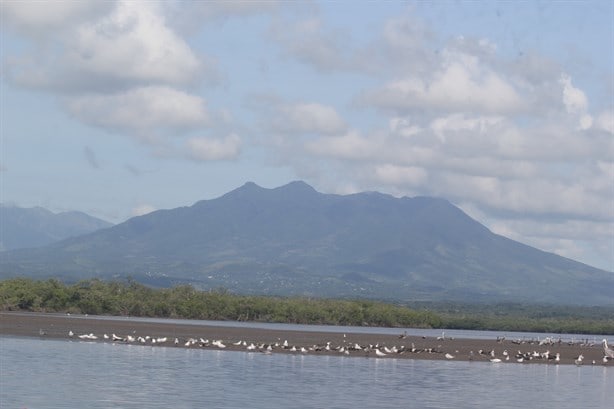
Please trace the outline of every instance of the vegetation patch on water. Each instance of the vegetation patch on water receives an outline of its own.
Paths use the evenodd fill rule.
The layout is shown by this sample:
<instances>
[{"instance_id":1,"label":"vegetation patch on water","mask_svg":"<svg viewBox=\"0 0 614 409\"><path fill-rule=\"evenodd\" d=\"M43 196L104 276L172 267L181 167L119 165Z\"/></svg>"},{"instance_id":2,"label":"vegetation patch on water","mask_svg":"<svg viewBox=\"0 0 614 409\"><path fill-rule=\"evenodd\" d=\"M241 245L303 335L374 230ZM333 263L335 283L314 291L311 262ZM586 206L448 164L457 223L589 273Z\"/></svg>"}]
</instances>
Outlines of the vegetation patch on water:
<instances>
[{"instance_id":1,"label":"vegetation patch on water","mask_svg":"<svg viewBox=\"0 0 614 409\"><path fill-rule=\"evenodd\" d=\"M152 288L131 280L123 281L104 281L93 279L69 285L54 279L40 281L24 278L0 281L0 308L4 311L61 312L101 315L178 318L212 320L231 320L265 322L358 326L367 326L519 331L558 333L562 332L584 334L614 334L614 307L587 307L531 306L520 304L480 305L412 304L411 306L366 300L339 300L299 297L246 296L233 294L223 289L200 291L186 284L169 288Z\"/></svg>"}]
</instances>

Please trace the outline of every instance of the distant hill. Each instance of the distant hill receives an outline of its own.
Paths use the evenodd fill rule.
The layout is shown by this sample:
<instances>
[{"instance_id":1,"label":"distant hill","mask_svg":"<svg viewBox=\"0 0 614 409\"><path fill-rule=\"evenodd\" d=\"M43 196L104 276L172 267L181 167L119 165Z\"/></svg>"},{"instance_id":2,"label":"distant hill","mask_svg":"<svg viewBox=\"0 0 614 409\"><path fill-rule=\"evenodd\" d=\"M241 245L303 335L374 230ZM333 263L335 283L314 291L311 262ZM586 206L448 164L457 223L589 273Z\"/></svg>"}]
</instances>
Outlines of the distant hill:
<instances>
[{"instance_id":1,"label":"distant hill","mask_svg":"<svg viewBox=\"0 0 614 409\"><path fill-rule=\"evenodd\" d=\"M614 274L519 243L493 233L446 200L428 197L398 198L374 192L345 195L321 194L303 182L294 182L276 189L267 189L249 183L216 199L197 202L193 206L159 211L131 219L115 226L41 248L8 252L0 260L0 276L6 277L21 274L43 277L54 276L70 280L89 277L132 277L152 284L164 286L179 283L191 283L200 288L224 287L237 293L366 298L406 301L454 301L471 302L514 301L597 305L614 304Z\"/></svg>"},{"instance_id":2,"label":"distant hill","mask_svg":"<svg viewBox=\"0 0 614 409\"><path fill-rule=\"evenodd\" d=\"M23 208L14 206L0 205L0 251L44 246L67 238L81 235L112 226L112 224L81 212L70 212L54 213L41 207Z\"/></svg>"}]
</instances>

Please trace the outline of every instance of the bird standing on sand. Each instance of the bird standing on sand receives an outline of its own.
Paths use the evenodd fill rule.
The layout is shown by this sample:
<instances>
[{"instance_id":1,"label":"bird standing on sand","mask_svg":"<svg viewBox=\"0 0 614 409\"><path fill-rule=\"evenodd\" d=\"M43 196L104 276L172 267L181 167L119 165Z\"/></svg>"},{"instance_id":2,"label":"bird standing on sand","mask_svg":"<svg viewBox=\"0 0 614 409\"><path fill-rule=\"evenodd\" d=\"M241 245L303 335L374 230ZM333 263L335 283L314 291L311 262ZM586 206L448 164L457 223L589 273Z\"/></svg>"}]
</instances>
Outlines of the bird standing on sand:
<instances>
[{"instance_id":1,"label":"bird standing on sand","mask_svg":"<svg viewBox=\"0 0 614 409\"><path fill-rule=\"evenodd\" d=\"M604 356L608 358L609 359L614 359L614 350L608 346L607 340L603 338L602 342L604 351Z\"/></svg>"}]
</instances>

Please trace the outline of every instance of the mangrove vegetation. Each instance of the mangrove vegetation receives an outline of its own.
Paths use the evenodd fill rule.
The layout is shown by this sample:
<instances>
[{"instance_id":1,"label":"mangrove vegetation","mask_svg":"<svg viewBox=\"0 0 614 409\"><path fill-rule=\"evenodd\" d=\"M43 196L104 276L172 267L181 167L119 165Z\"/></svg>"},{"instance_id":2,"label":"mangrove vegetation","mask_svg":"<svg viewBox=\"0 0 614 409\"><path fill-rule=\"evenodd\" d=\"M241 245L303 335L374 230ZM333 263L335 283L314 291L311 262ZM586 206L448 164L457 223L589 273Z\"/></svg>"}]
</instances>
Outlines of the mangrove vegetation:
<instances>
[{"instance_id":1,"label":"mangrove vegetation","mask_svg":"<svg viewBox=\"0 0 614 409\"><path fill-rule=\"evenodd\" d=\"M329 325L467 329L478 330L527 331L535 332L592 334L614 334L614 321L613 308L603 307L596 308L511 305L453 306L441 304L415 304L411 306L366 300L339 300L299 297L246 296L233 294L223 289L200 291L189 285L181 285L170 288L152 288L132 280L122 281L104 281L93 279L67 285L55 279L40 281L24 278L0 281L0 309L4 311L23 311L145 317L179 318L209 320L228 320Z\"/></svg>"}]
</instances>

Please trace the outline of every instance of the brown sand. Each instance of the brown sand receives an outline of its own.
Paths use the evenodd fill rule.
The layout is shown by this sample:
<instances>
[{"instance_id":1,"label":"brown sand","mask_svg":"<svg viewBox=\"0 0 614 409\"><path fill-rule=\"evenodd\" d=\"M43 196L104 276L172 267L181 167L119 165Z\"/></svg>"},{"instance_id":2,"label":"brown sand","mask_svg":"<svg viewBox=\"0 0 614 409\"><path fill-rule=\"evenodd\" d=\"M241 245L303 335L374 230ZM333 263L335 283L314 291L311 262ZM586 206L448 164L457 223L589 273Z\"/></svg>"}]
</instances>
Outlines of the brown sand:
<instances>
[{"instance_id":1,"label":"brown sand","mask_svg":"<svg viewBox=\"0 0 614 409\"><path fill-rule=\"evenodd\" d=\"M560 352L560 364L572 364L581 353L584 357L584 365L599 365L614 366L614 361L603 364L603 349L600 343L588 344L566 340L548 345L540 345L536 342L509 340L458 339L412 336L410 330L407 336L363 333L340 333L266 329L242 327L238 328L209 325L179 324L170 322L155 323L120 319L63 315L58 314L12 313L2 312L0 316L0 335L54 338L87 342L112 342L112 333L125 338L129 335L135 338L134 343L140 344L138 337L149 337L144 344L152 345L151 338L166 337L167 341L163 343L155 343L156 347L179 347L184 348L189 339L208 340L208 346L197 342L187 347L218 349L219 347L212 344L213 340L219 340L226 346L225 350L247 351L246 345L232 345L236 342L243 341L248 345L252 343L258 347L256 351L267 352L263 345L271 345L273 353L289 353L300 354L301 346L306 349L305 354L315 354L346 355L338 348L357 345L364 349L349 351L349 356L362 357L376 357L375 346L381 351L396 349L402 351L387 353L383 358L477 361L487 362L491 359L490 351L504 363L517 363L515 355L519 353L548 352L553 355ZM528 363L556 364L555 359L524 359L523 364ZM82 340L78 336L92 333L97 336L97 340ZM509 351L509 360L505 359L504 350ZM326 342L330 342L330 351L325 350ZM288 343L288 348L281 347L286 339ZM450 354L455 358L446 358L446 353ZM75 334L69 338L69 330ZM103 334L107 334L111 338L105 339ZM121 344L129 341L114 341ZM296 348L296 352L291 350L292 346ZM412 353L412 342L415 348Z\"/></svg>"}]
</instances>

